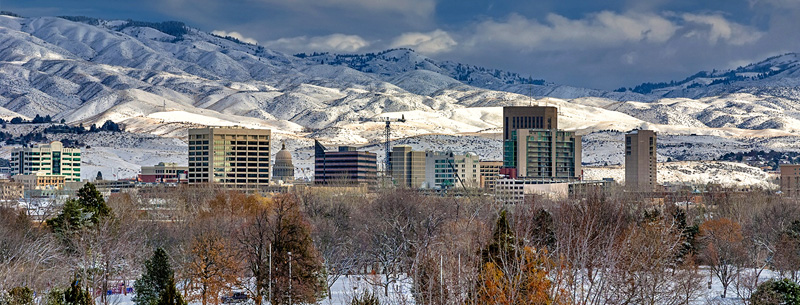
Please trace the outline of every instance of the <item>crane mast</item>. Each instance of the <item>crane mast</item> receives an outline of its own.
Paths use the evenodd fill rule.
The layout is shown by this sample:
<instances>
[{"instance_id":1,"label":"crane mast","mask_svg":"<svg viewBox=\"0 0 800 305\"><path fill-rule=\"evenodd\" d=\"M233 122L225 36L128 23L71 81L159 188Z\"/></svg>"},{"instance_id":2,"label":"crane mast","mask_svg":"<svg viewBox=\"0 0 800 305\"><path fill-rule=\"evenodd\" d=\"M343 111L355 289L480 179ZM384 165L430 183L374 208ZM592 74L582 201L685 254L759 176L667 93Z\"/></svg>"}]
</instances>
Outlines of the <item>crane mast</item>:
<instances>
[{"instance_id":1,"label":"crane mast","mask_svg":"<svg viewBox=\"0 0 800 305\"><path fill-rule=\"evenodd\" d=\"M391 123L396 122L407 122L403 115L398 119L394 119L386 117L384 118L362 118L361 121L372 122L385 122L385 128L384 133L385 139L384 144L385 160L385 165L384 169L387 176L391 174L391 163L390 161L391 147L390 143L391 139Z\"/></svg>"}]
</instances>

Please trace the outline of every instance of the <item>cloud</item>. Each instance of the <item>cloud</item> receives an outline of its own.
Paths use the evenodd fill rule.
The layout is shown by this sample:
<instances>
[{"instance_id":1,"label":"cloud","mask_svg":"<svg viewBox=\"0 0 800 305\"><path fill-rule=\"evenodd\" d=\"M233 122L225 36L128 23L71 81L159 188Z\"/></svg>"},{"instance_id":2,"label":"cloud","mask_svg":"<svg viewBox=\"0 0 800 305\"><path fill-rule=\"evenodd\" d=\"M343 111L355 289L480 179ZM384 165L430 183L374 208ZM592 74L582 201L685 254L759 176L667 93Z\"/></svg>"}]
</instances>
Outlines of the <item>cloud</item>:
<instances>
[{"instance_id":1,"label":"cloud","mask_svg":"<svg viewBox=\"0 0 800 305\"><path fill-rule=\"evenodd\" d=\"M253 44L258 44L258 41L252 38L246 37L239 33L235 31L228 32L221 30L215 30L211 32L211 33L218 36L224 37L229 36L237 39L243 42Z\"/></svg>"},{"instance_id":2,"label":"cloud","mask_svg":"<svg viewBox=\"0 0 800 305\"><path fill-rule=\"evenodd\" d=\"M449 51L458 44L446 31L438 29L428 33L412 32L402 34L393 40L390 46L391 48L404 47L408 47L413 49L418 52L425 54L434 54Z\"/></svg>"},{"instance_id":3,"label":"cloud","mask_svg":"<svg viewBox=\"0 0 800 305\"><path fill-rule=\"evenodd\" d=\"M740 45L754 43L763 35L753 28L732 22L719 15L684 14L679 16L669 13L660 14L635 12L621 13L602 11L588 15L582 19L571 19L555 14L549 14L541 21L513 14L503 21L490 20L479 23L475 28L473 36L468 40L467 46L501 44L510 46L522 51L548 51L581 48L591 49L604 48L614 48L624 44L664 44L675 38L679 32L684 34L680 37L694 39L706 39L710 45L722 42L732 45Z\"/></svg>"},{"instance_id":4,"label":"cloud","mask_svg":"<svg viewBox=\"0 0 800 305\"><path fill-rule=\"evenodd\" d=\"M347 35L337 33L332 35L309 37L305 36L301 36L289 38L282 38L264 43L264 47L290 52L313 52L317 51L332 52L355 52L370 45L370 42L357 35Z\"/></svg>"},{"instance_id":5,"label":"cloud","mask_svg":"<svg viewBox=\"0 0 800 305\"><path fill-rule=\"evenodd\" d=\"M764 34L752 28L731 22L720 15L700 15L687 13L682 15L683 20L687 22L686 28L691 24L700 25L705 25L707 29L698 35L706 36L710 44L716 44L721 40L729 44L738 46L753 43L762 37ZM692 35L697 35L698 31L691 31Z\"/></svg>"}]
</instances>

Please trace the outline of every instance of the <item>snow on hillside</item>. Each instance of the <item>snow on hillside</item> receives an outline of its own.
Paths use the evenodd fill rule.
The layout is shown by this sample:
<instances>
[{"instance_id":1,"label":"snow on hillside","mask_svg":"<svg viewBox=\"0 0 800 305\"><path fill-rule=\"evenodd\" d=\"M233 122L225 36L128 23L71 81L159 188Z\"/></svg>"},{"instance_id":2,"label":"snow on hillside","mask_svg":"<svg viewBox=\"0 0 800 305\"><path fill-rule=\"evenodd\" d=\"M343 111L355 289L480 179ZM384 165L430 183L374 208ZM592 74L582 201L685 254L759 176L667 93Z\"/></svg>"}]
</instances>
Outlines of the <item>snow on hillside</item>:
<instances>
[{"instance_id":1,"label":"snow on hillside","mask_svg":"<svg viewBox=\"0 0 800 305\"><path fill-rule=\"evenodd\" d=\"M682 161L679 162L658 163L658 183L666 185L703 185L708 183L721 185L725 187L735 187L740 186L768 189L777 189L775 174L766 173L760 169L740 163L712 161ZM584 179L591 180L597 180L605 178L612 178L620 184L624 184L625 172L624 167L615 166L611 167L583 167Z\"/></svg>"},{"instance_id":2,"label":"snow on hillside","mask_svg":"<svg viewBox=\"0 0 800 305\"><path fill-rule=\"evenodd\" d=\"M423 149L473 151L488 159L500 159L498 135L501 127L502 105L547 105L559 107L559 127L588 136L584 137L584 163L596 165L621 163L621 142L610 133L646 128L659 131L659 158L679 160L713 159L723 153L760 147L781 150L798 149L795 139L800 128L800 109L795 102L800 92L787 86L794 84L797 56L787 55L718 75L699 74L692 80L709 85L686 85L681 90L717 89L719 94L695 94L688 99L659 93L610 92L552 84L516 73L432 59L403 48L373 54L355 55L315 54L294 56L219 37L176 23L155 23L85 18L21 18L0 15L0 117L49 115L75 125L87 125L112 120L122 124L131 133L186 139L186 128L207 125L266 128L309 149L312 137L330 144L378 145L384 139L382 117L405 117L408 122L393 124L392 140L406 141ZM118 164L120 173L130 174L137 165L149 165L156 159L177 160L177 150L167 149L167 155L142 156L150 146L141 147L99 145L92 148L98 154L88 167ZM732 92L711 81L725 77L737 82L745 78L753 84L779 84L775 87L740 87ZM310 158L307 150L298 153L305 163ZM172 142L172 148L184 145Z\"/></svg>"}]
</instances>

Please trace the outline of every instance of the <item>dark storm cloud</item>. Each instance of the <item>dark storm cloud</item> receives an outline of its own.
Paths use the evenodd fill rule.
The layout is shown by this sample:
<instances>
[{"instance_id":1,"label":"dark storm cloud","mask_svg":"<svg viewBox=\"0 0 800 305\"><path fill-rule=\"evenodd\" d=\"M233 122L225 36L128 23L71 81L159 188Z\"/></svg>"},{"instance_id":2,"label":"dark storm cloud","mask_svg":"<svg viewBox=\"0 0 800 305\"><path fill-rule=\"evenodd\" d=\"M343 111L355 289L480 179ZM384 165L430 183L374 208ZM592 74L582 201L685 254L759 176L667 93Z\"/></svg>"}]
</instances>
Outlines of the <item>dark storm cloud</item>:
<instances>
[{"instance_id":1,"label":"dark storm cloud","mask_svg":"<svg viewBox=\"0 0 800 305\"><path fill-rule=\"evenodd\" d=\"M106 18L157 20L177 19L204 30L257 41L264 46L288 52L328 51L354 53L375 51L391 47L410 47L439 60L452 60L515 71L562 84L608 89L624 86L632 86L645 81L663 81L682 78L701 70L730 68L782 53L800 50L798 33L800 0L735 0L679 1L656 0L561 1L379 0L156 0L126 1L0 0L0 9L13 11L29 16L52 15L84 15Z\"/></svg>"}]
</instances>

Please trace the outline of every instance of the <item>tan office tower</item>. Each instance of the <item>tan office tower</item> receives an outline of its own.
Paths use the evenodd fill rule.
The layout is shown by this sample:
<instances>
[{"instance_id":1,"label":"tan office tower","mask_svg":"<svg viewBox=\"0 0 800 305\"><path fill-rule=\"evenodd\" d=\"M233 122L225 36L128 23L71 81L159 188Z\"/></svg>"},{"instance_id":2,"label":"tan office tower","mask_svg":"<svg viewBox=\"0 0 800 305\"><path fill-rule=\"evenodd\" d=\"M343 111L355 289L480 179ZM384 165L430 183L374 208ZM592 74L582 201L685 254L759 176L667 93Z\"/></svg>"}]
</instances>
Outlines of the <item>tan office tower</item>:
<instances>
[{"instance_id":1,"label":"tan office tower","mask_svg":"<svg viewBox=\"0 0 800 305\"><path fill-rule=\"evenodd\" d=\"M633 190L650 191L655 191L657 184L657 148L656 133L651 130L635 130L625 135L625 175L626 187Z\"/></svg>"},{"instance_id":2,"label":"tan office tower","mask_svg":"<svg viewBox=\"0 0 800 305\"><path fill-rule=\"evenodd\" d=\"M800 197L800 165L792 164L784 164L780 166L780 188L783 195L791 197Z\"/></svg>"},{"instance_id":3,"label":"tan office tower","mask_svg":"<svg viewBox=\"0 0 800 305\"><path fill-rule=\"evenodd\" d=\"M558 115L558 111L557 107L551 106L507 106L503 108L503 140L511 140L511 131L519 129L558 129L557 121Z\"/></svg>"},{"instance_id":4,"label":"tan office tower","mask_svg":"<svg viewBox=\"0 0 800 305\"><path fill-rule=\"evenodd\" d=\"M495 186L496 182L500 175L500 169L503 165L503 161L479 161L480 169L480 186L488 191L494 191Z\"/></svg>"},{"instance_id":5,"label":"tan office tower","mask_svg":"<svg viewBox=\"0 0 800 305\"><path fill-rule=\"evenodd\" d=\"M397 145L392 148L391 157L391 163L392 177L396 186L400 187L415 188L419 188L425 183L426 165L426 152L422 151L413 151L410 145Z\"/></svg>"},{"instance_id":6,"label":"tan office tower","mask_svg":"<svg viewBox=\"0 0 800 305\"><path fill-rule=\"evenodd\" d=\"M271 131L267 129L248 129L240 127L207 127L209 128L189 129L189 184L216 183L225 188L251 192L259 190L269 185L270 175L270 151Z\"/></svg>"}]
</instances>

